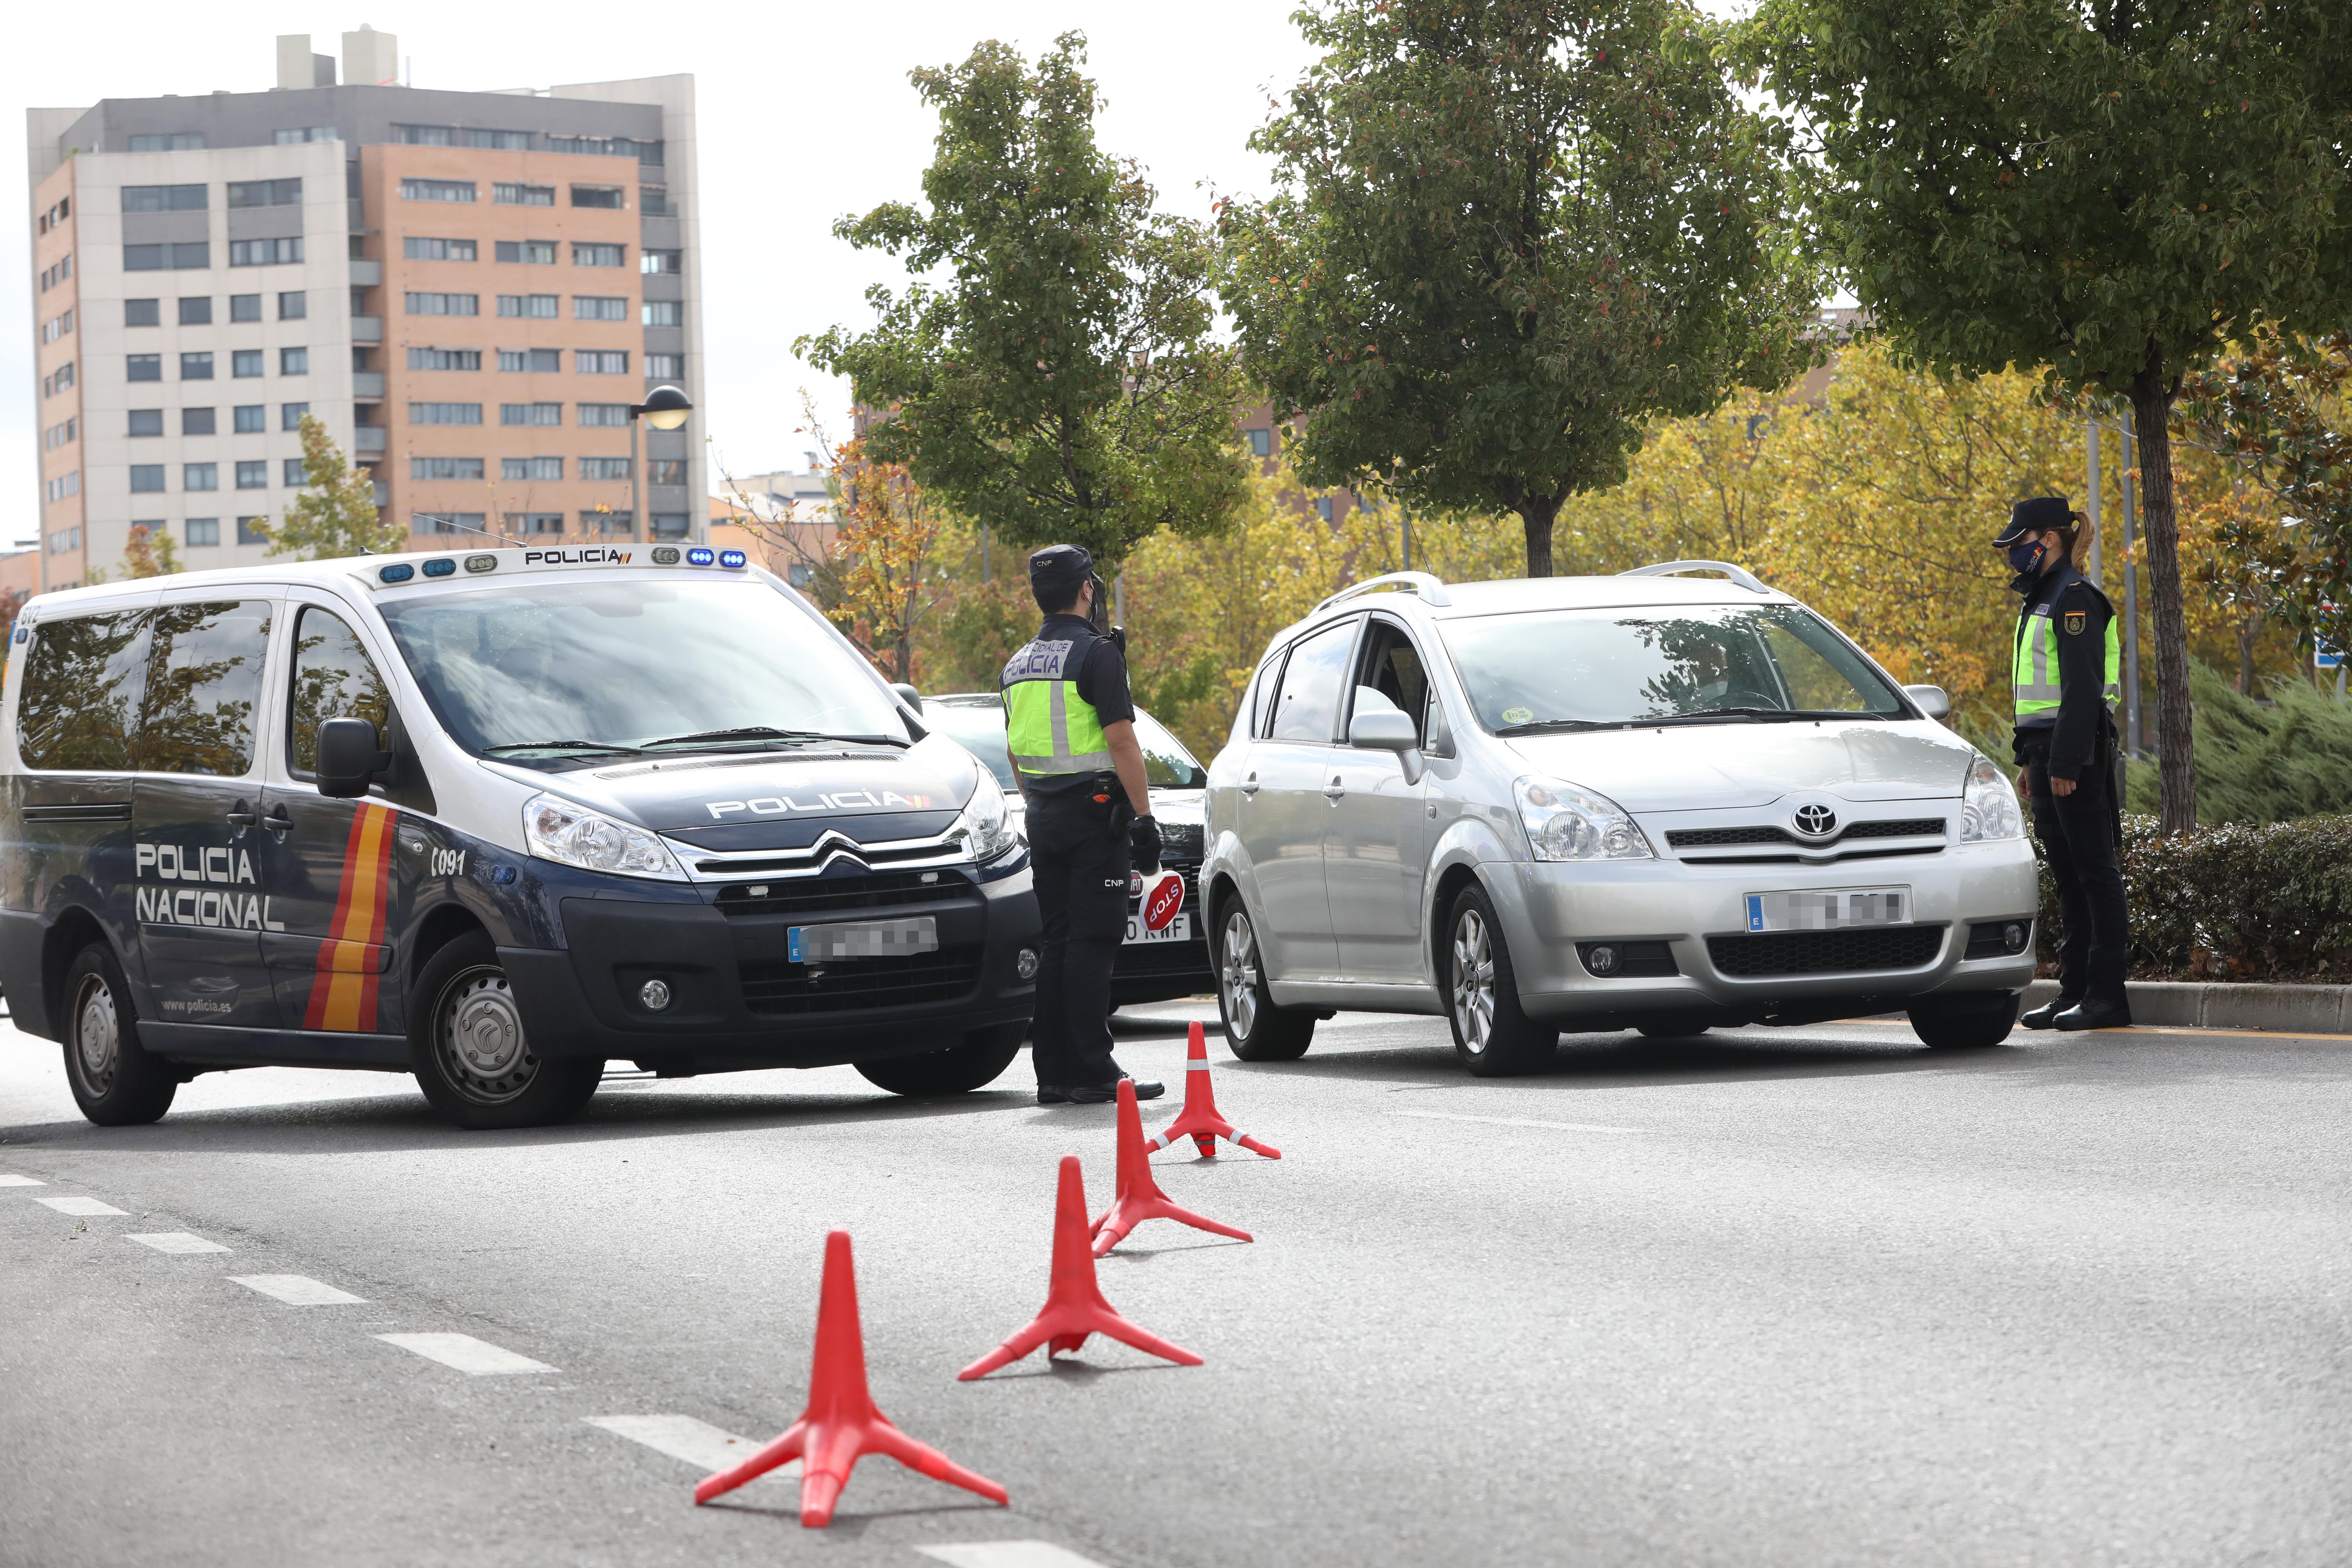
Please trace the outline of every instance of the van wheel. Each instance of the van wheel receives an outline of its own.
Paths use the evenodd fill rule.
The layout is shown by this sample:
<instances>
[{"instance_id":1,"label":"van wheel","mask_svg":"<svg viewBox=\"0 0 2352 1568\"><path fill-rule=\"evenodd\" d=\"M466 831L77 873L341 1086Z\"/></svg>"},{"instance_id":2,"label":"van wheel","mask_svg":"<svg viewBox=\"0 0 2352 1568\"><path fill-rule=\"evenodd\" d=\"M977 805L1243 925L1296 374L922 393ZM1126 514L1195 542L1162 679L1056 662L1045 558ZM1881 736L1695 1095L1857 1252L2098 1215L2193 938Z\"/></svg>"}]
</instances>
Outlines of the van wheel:
<instances>
[{"instance_id":1,"label":"van wheel","mask_svg":"<svg viewBox=\"0 0 2352 1568\"><path fill-rule=\"evenodd\" d=\"M1483 888L1474 884L1465 889L1455 900L1445 951L1447 1015L1458 1056L1475 1077L1500 1077L1535 1070L1549 1062L1558 1046L1558 1031L1528 1019L1522 1010L1505 938Z\"/></svg>"},{"instance_id":2,"label":"van wheel","mask_svg":"<svg viewBox=\"0 0 2352 1568\"><path fill-rule=\"evenodd\" d=\"M1236 894L1224 911L1219 934L1216 964L1220 1014L1228 1047L1238 1059L1254 1062L1295 1060L1305 1054L1311 1043L1318 1014L1314 1009L1276 1007L1267 988L1254 930L1243 900Z\"/></svg>"},{"instance_id":3,"label":"van wheel","mask_svg":"<svg viewBox=\"0 0 2352 1568\"><path fill-rule=\"evenodd\" d=\"M2018 1015L2022 993L1983 993L1943 998L1924 998L1906 1010L1916 1037L1930 1049L1986 1048L2002 1044L2012 1030Z\"/></svg>"},{"instance_id":4,"label":"van wheel","mask_svg":"<svg viewBox=\"0 0 2352 1568\"><path fill-rule=\"evenodd\" d=\"M855 1063L856 1070L877 1088L903 1096L941 1096L971 1092L985 1086L1001 1075L1018 1054L1027 1026L1015 1023L967 1032L961 1044L930 1052Z\"/></svg>"},{"instance_id":5,"label":"van wheel","mask_svg":"<svg viewBox=\"0 0 2352 1568\"><path fill-rule=\"evenodd\" d=\"M141 1045L128 986L110 948L95 942L78 953L66 973L63 993L68 1000L62 1050L71 1092L85 1118L100 1126L150 1124L165 1115L174 1098L179 1079L171 1067L148 1054Z\"/></svg>"},{"instance_id":6,"label":"van wheel","mask_svg":"<svg viewBox=\"0 0 2352 1568\"><path fill-rule=\"evenodd\" d=\"M562 1124L576 1116L594 1092L603 1072L602 1058L542 1057L530 1050L520 1011L489 937L477 931L450 942L430 957L418 979L410 1013L410 1064L424 1094L440 1115L458 1127L475 1131Z\"/></svg>"}]
</instances>

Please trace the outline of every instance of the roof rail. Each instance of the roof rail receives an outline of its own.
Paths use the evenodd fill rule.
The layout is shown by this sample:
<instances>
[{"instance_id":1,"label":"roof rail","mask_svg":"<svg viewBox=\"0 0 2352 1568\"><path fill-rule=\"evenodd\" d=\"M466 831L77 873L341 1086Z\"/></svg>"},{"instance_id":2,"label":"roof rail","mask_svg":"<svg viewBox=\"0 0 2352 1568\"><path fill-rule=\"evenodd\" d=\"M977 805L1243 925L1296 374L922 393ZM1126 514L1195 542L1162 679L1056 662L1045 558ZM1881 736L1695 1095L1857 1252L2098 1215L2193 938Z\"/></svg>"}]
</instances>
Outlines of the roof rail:
<instances>
[{"instance_id":1,"label":"roof rail","mask_svg":"<svg viewBox=\"0 0 2352 1568\"><path fill-rule=\"evenodd\" d=\"M1630 576L1668 576L1698 570L1719 571L1737 584L1759 595L1772 592L1769 587L1747 569L1729 563L1708 560L1681 560L1647 565L1618 574Z\"/></svg>"},{"instance_id":2,"label":"roof rail","mask_svg":"<svg viewBox=\"0 0 2352 1568\"><path fill-rule=\"evenodd\" d=\"M1388 586L1401 587L1412 593L1425 604L1440 607L1449 606L1451 602L1443 580L1429 573L1407 571L1384 574L1349 585L1321 601L1308 614L1313 615L1340 602Z\"/></svg>"}]
</instances>

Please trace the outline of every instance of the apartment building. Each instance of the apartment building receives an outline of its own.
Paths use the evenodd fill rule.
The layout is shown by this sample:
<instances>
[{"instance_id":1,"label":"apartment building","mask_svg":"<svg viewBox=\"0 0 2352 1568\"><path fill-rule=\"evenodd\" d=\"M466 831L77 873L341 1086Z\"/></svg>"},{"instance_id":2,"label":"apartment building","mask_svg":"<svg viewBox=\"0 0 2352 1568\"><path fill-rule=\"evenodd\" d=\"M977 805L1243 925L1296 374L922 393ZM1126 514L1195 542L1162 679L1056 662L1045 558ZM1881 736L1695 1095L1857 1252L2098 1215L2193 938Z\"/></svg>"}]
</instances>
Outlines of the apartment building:
<instances>
[{"instance_id":1,"label":"apartment building","mask_svg":"<svg viewBox=\"0 0 2352 1568\"><path fill-rule=\"evenodd\" d=\"M49 588L82 584L118 562L134 524L170 535L188 567L224 566L261 554L260 523L279 515L301 487L299 419L312 414L373 480L378 506L406 526L417 548L445 548L484 533L541 538L700 538L709 525L700 409L678 431L656 431L628 417L651 386L671 383L703 401L693 78L677 76L479 93L399 86L396 37L365 28L343 36L341 70L299 35L278 38L275 89L104 100L92 107L27 111L42 492L41 584Z\"/></svg>"}]
</instances>

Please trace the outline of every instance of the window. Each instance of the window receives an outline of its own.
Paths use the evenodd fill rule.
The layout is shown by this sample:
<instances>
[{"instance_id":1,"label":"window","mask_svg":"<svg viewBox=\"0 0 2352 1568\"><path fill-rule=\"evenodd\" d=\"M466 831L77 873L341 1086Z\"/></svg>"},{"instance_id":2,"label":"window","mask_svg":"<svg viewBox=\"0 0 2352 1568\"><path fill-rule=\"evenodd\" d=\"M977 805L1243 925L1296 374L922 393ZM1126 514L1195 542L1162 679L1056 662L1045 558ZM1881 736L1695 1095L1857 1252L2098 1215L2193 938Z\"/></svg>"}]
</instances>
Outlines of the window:
<instances>
[{"instance_id":1,"label":"window","mask_svg":"<svg viewBox=\"0 0 2352 1568\"><path fill-rule=\"evenodd\" d=\"M688 513L673 513L657 512L648 515L649 537L655 539L684 539L689 534L689 518Z\"/></svg>"},{"instance_id":2,"label":"window","mask_svg":"<svg viewBox=\"0 0 2352 1568\"><path fill-rule=\"evenodd\" d=\"M212 300L208 297L199 298L183 298L177 300L177 323L184 326L213 324Z\"/></svg>"},{"instance_id":3,"label":"window","mask_svg":"<svg viewBox=\"0 0 2352 1568\"><path fill-rule=\"evenodd\" d=\"M471 239L406 237L403 242L404 259L473 261L478 259L478 242Z\"/></svg>"},{"instance_id":4,"label":"window","mask_svg":"<svg viewBox=\"0 0 2352 1568\"><path fill-rule=\"evenodd\" d=\"M561 371L561 351L552 349L499 350L499 366L501 372L555 373Z\"/></svg>"},{"instance_id":5,"label":"window","mask_svg":"<svg viewBox=\"0 0 2352 1568\"><path fill-rule=\"evenodd\" d=\"M582 321L625 321L627 299L620 297L573 296L574 319Z\"/></svg>"},{"instance_id":6,"label":"window","mask_svg":"<svg viewBox=\"0 0 2352 1568\"><path fill-rule=\"evenodd\" d=\"M73 362L67 362L43 379L43 395L47 397L72 387L75 384L75 370Z\"/></svg>"},{"instance_id":7,"label":"window","mask_svg":"<svg viewBox=\"0 0 2352 1568\"><path fill-rule=\"evenodd\" d=\"M579 459L579 478L583 480L598 481L610 480L625 480L630 478L631 459L627 458L602 457L583 457Z\"/></svg>"},{"instance_id":8,"label":"window","mask_svg":"<svg viewBox=\"0 0 2352 1568\"><path fill-rule=\"evenodd\" d=\"M235 466L235 482L237 489L256 489L268 488L267 459L238 460Z\"/></svg>"},{"instance_id":9,"label":"window","mask_svg":"<svg viewBox=\"0 0 2352 1568\"><path fill-rule=\"evenodd\" d=\"M207 209L207 186L202 183L167 185L122 186L122 211L126 213L151 213L169 211L199 211Z\"/></svg>"},{"instance_id":10,"label":"window","mask_svg":"<svg viewBox=\"0 0 2352 1568\"><path fill-rule=\"evenodd\" d=\"M502 458L501 480L528 482L561 480L563 476L563 458L558 457L512 458Z\"/></svg>"},{"instance_id":11,"label":"window","mask_svg":"<svg viewBox=\"0 0 2352 1568\"><path fill-rule=\"evenodd\" d=\"M484 531L486 514L474 512L432 513L414 512L412 516L412 535L430 536Z\"/></svg>"},{"instance_id":12,"label":"window","mask_svg":"<svg viewBox=\"0 0 2352 1568\"><path fill-rule=\"evenodd\" d=\"M297 489L303 487L307 481L305 459L298 457L282 458L282 473L281 483L289 489Z\"/></svg>"},{"instance_id":13,"label":"window","mask_svg":"<svg viewBox=\"0 0 2352 1568\"><path fill-rule=\"evenodd\" d=\"M217 464L210 462L192 462L184 464L184 489L191 491L209 491L217 489Z\"/></svg>"},{"instance_id":14,"label":"window","mask_svg":"<svg viewBox=\"0 0 2352 1568\"><path fill-rule=\"evenodd\" d=\"M44 344L59 341L63 336L70 334L73 329L73 311L68 310L41 325L40 339Z\"/></svg>"},{"instance_id":15,"label":"window","mask_svg":"<svg viewBox=\"0 0 2352 1568\"><path fill-rule=\"evenodd\" d=\"M134 740L146 668L152 611L143 609L43 621L35 631L20 694L17 718L18 747L26 763L36 769L130 772L135 768Z\"/></svg>"},{"instance_id":16,"label":"window","mask_svg":"<svg viewBox=\"0 0 2352 1568\"><path fill-rule=\"evenodd\" d=\"M1342 678L1359 623L1353 618L1317 633L1298 645L1289 658L1274 717L1272 739L1330 744L1341 694Z\"/></svg>"},{"instance_id":17,"label":"window","mask_svg":"<svg viewBox=\"0 0 2352 1568\"><path fill-rule=\"evenodd\" d=\"M210 267L208 241L165 244L125 245L123 266L126 271L175 269L203 269Z\"/></svg>"},{"instance_id":18,"label":"window","mask_svg":"<svg viewBox=\"0 0 2352 1568\"><path fill-rule=\"evenodd\" d=\"M245 182L232 182L227 184L227 205L232 208L299 205L303 200L301 178L296 177Z\"/></svg>"},{"instance_id":19,"label":"window","mask_svg":"<svg viewBox=\"0 0 2352 1568\"><path fill-rule=\"evenodd\" d=\"M564 531L564 515L561 513L534 513L509 512L503 514L502 521L507 532L522 534L561 535Z\"/></svg>"},{"instance_id":20,"label":"window","mask_svg":"<svg viewBox=\"0 0 2352 1568\"><path fill-rule=\"evenodd\" d=\"M551 134L547 139L547 147L550 152L604 156L636 156L641 163L662 164L663 145L662 142L639 142L626 137L564 136Z\"/></svg>"},{"instance_id":21,"label":"window","mask_svg":"<svg viewBox=\"0 0 2352 1568\"><path fill-rule=\"evenodd\" d=\"M557 242L549 240L496 241L495 258L498 263L543 265L554 265L557 259Z\"/></svg>"},{"instance_id":22,"label":"window","mask_svg":"<svg viewBox=\"0 0 2352 1568\"><path fill-rule=\"evenodd\" d=\"M479 480L484 478L484 460L478 458L439 458L412 457L410 460L411 479Z\"/></svg>"},{"instance_id":23,"label":"window","mask_svg":"<svg viewBox=\"0 0 2352 1568\"><path fill-rule=\"evenodd\" d=\"M498 295L498 314L501 317L534 319L556 319L559 314L559 297L551 294L534 294L530 295Z\"/></svg>"},{"instance_id":24,"label":"window","mask_svg":"<svg viewBox=\"0 0 2352 1568\"><path fill-rule=\"evenodd\" d=\"M572 243L572 263L575 267L620 268L625 266L625 247L619 244L576 242Z\"/></svg>"},{"instance_id":25,"label":"window","mask_svg":"<svg viewBox=\"0 0 2352 1568\"><path fill-rule=\"evenodd\" d=\"M494 184L494 202L498 205L509 205L552 207L554 204L554 187L548 185L501 183Z\"/></svg>"},{"instance_id":26,"label":"window","mask_svg":"<svg viewBox=\"0 0 2352 1568\"><path fill-rule=\"evenodd\" d=\"M674 300L647 300L643 303L641 310L641 324L646 326L683 327L683 302Z\"/></svg>"},{"instance_id":27,"label":"window","mask_svg":"<svg viewBox=\"0 0 2352 1568\"><path fill-rule=\"evenodd\" d=\"M237 378L257 378L264 374L264 350L236 350L232 353L232 375Z\"/></svg>"},{"instance_id":28,"label":"window","mask_svg":"<svg viewBox=\"0 0 2352 1568\"><path fill-rule=\"evenodd\" d=\"M1269 427L1246 428L1242 432L1252 456L1262 458L1271 456L1272 448L1272 432Z\"/></svg>"},{"instance_id":29,"label":"window","mask_svg":"<svg viewBox=\"0 0 2352 1568\"><path fill-rule=\"evenodd\" d=\"M288 742L288 764L295 773L308 777L315 773L319 729L327 719L344 717L363 718L383 732L389 725L392 710L387 689L373 660L345 621L329 610L307 605L299 611L293 641L294 655Z\"/></svg>"},{"instance_id":30,"label":"window","mask_svg":"<svg viewBox=\"0 0 2352 1568\"><path fill-rule=\"evenodd\" d=\"M128 437L134 438L161 437L163 433L163 410L159 409L132 409L128 411Z\"/></svg>"},{"instance_id":31,"label":"window","mask_svg":"<svg viewBox=\"0 0 2352 1568\"><path fill-rule=\"evenodd\" d=\"M496 150L530 151L530 133L525 132L457 128L442 126L396 124L393 127L395 142L413 145L471 147Z\"/></svg>"},{"instance_id":32,"label":"window","mask_svg":"<svg viewBox=\"0 0 2352 1568\"><path fill-rule=\"evenodd\" d=\"M274 132L274 143L280 145L302 144L311 142L341 141L338 129L331 126L299 128L279 128Z\"/></svg>"},{"instance_id":33,"label":"window","mask_svg":"<svg viewBox=\"0 0 2352 1568\"><path fill-rule=\"evenodd\" d=\"M236 519L236 542L239 545L269 543L269 537L267 531L268 520L262 516L243 516Z\"/></svg>"},{"instance_id":34,"label":"window","mask_svg":"<svg viewBox=\"0 0 2352 1568\"><path fill-rule=\"evenodd\" d=\"M124 303L124 324L126 328L155 326L160 324L160 301L156 299L125 299Z\"/></svg>"},{"instance_id":35,"label":"window","mask_svg":"<svg viewBox=\"0 0 2352 1568\"><path fill-rule=\"evenodd\" d=\"M230 241L230 267L235 268L301 263L304 258L303 240L299 236L278 238Z\"/></svg>"},{"instance_id":36,"label":"window","mask_svg":"<svg viewBox=\"0 0 2352 1568\"><path fill-rule=\"evenodd\" d=\"M404 295L406 314L430 316L478 316L478 298L477 294L409 291Z\"/></svg>"},{"instance_id":37,"label":"window","mask_svg":"<svg viewBox=\"0 0 2352 1568\"><path fill-rule=\"evenodd\" d=\"M133 493L160 493L165 489L164 466L161 464L134 464L130 467L131 489Z\"/></svg>"},{"instance_id":38,"label":"window","mask_svg":"<svg viewBox=\"0 0 2352 1568\"><path fill-rule=\"evenodd\" d=\"M191 408L182 409L183 437L211 436L216 433L215 410L211 407Z\"/></svg>"},{"instance_id":39,"label":"window","mask_svg":"<svg viewBox=\"0 0 2352 1568\"><path fill-rule=\"evenodd\" d=\"M579 515L579 531L584 534L604 534L628 537L634 534L632 515L604 510L582 511Z\"/></svg>"},{"instance_id":40,"label":"window","mask_svg":"<svg viewBox=\"0 0 2352 1568\"><path fill-rule=\"evenodd\" d=\"M649 353L644 355L644 369L646 379L660 381L677 381L683 379L683 355L673 353Z\"/></svg>"},{"instance_id":41,"label":"window","mask_svg":"<svg viewBox=\"0 0 2352 1568\"><path fill-rule=\"evenodd\" d=\"M214 378L214 357L211 352L187 352L180 354L180 377L183 381L196 380L209 380Z\"/></svg>"},{"instance_id":42,"label":"window","mask_svg":"<svg viewBox=\"0 0 2352 1568\"><path fill-rule=\"evenodd\" d=\"M58 283L70 279L73 275L73 255L68 251L60 260L40 273L39 291L43 292Z\"/></svg>"},{"instance_id":43,"label":"window","mask_svg":"<svg viewBox=\"0 0 2352 1568\"><path fill-rule=\"evenodd\" d=\"M73 443L78 437L78 417L70 417L61 423L51 426L44 431L44 446L46 449L56 449Z\"/></svg>"},{"instance_id":44,"label":"window","mask_svg":"<svg viewBox=\"0 0 2352 1568\"><path fill-rule=\"evenodd\" d=\"M572 205L576 208L619 210L625 206L623 187L614 186L572 184L571 188Z\"/></svg>"},{"instance_id":45,"label":"window","mask_svg":"<svg viewBox=\"0 0 2352 1568\"><path fill-rule=\"evenodd\" d=\"M478 199L475 182L412 178L404 178L401 184L401 195L404 200L472 204Z\"/></svg>"},{"instance_id":46,"label":"window","mask_svg":"<svg viewBox=\"0 0 2352 1568\"><path fill-rule=\"evenodd\" d=\"M48 480L45 486L45 501L53 503L78 495L79 490L79 470Z\"/></svg>"},{"instance_id":47,"label":"window","mask_svg":"<svg viewBox=\"0 0 2352 1568\"><path fill-rule=\"evenodd\" d=\"M625 351L597 351L583 350L575 352L575 369L578 374L625 374L628 372L628 353Z\"/></svg>"},{"instance_id":48,"label":"window","mask_svg":"<svg viewBox=\"0 0 2352 1568\"><path fill-rule=\"evenodd\" d=\"M266 430L266 405L235 405L233 412L233 431L237 434L260 433Z\"/></svg>"},{"instance_id":49,"label":"window","mask_svg":"<svg viewBox=\"0 0 2352 1568\"><path fill-rule=\"evenodd\" d=\"M478 371L481 366L481 353L479 350L462 349L413 348L407 349L407 367L413 371Z\"/></svg>"},{"instance_id":50,"label":"window","mask_svg":"<svg viewBox=\"0 0 2352 1568\"><path fill-rule=\"evenodd\" d=\"M647 481L653 485L683 485L686 481L686 463L684 459L656 458L647 460Z\"/></svg>"},{"instance_id":51,"label":"window","mask_svg":"<svg viewBox=\"0 0 2352 1568\"><path fill-rule=\"evenodd\" d=\"M289 402L280 405L281 430L299 431L302 418L309 414L310 405L307 402Z\"/></svg>"},{"instance_id":52,"label":"window","mask_svg":"<svg viewBox=\"0 0 2352 1568\"><path fill-rule=\"evenodd\" d=\"M640 186L640 212L647 216L669 216L671 212L667 185L646 184Z\"/></svg>"},{"instance_id":53,"label":"window","mask_svg":"<svg viewBox=\"0 0 2352 1568\"><path fill-rule=\"evenodd\" d=\"M1333 512L1333 500L1328 496L1314 497L1314 509L1319 520L1327 523L1331 521Z\"/></svg>"},{"instance_id":54,"label":"window","mask_svg":"<svg viewBox=\"0 0 2352 1568\"><path fill-rule=\"evenodd\" d=\"M279 374L284 375L308 374L308 348L296 347L281 349L279 355Z\"/></svg>"},{"instance_id":55,"label":"window","mask_svg":"<svg viewBox=\"0 0 2352 1568\"><path fill-rule=\"evenodd\" d=\"M233 323L257 322L262 320L262 297L259 293L232 295L230 299L231 310L230 320Z\"/></svg>"},{"instance_id":56,"label":"window","mask_svg":"<svg viewBox=\"0 0 2352 1568\"><path fill-rule=\"evenodd\" d=\"M159 382L163 379L160 354L134 354L127 356L127 379L131 382Z\"/></svg>"},{"instance_id":57,"label":"window","mask_svg":"<svg viewBox=\"0 0 2352 1568\"><path fill-rule=\"evenodd\" d=\"M235 777L250 769L271 608L268 600L165 605L155 611L138 752L140 771Z\"/></svg>"},{"instance_id":58,"label":"window","mask_svg":"<svg viewBox=\"0 0 2352 1568\"><path fill-rule=\"evenodd\" d=\"M678 275L682 273L682 251L671 249L659 250L647 248L641 251L640 267L641 273L650 275Z\"/></svg>"},{"instance_id":59,"label":"window","mask_svg":"<svg viewBox=\"0 0 2352 1568\"><path fill-rule=\"evenodd\" d=\"M411 402L408 405L409 424L419 426L479 426L482 422L482 405L477 403L435 402Z\"/></svg>"},{"instance_id":60,"label":"window","mask_svg":"<svg viewBox=\"0 0 2352 1568\"><path fill-rule=\"evenodd\" d=\"M185 543L192 547L214 547L219 544L219 523L217 518L189 518L184 524ZM159 522L150 526L160 531L163 525Z\"/></svg>"},{"instance_id":61,"label":"window","mask_svg":"<svg viewBox=\"0 0 2352 1568\"><path fill-rule=\"evenodd\" d=\"M582 403L577 405L578 414L577 424L583 426L625 427L628 423L629 404L602 404Z\"/></svg>"},{"instance_id":62,"label":"window","mask_svg":"<svg viewBox=\"0 0 2352 1568\"><path fill-rule=\"evenodd\" d=\"M562 404L553 402L536 403L508 403L500 405L502 426L559 426L562 423Z\"/></svg>"},{"instance_id":63,"label":"window","mask_svg":"<svg viewBox=\"0 0 2352 1568\"><path fill-rule=\"evenodd\" d=\"M278 298L278 319L282 321L307 319L307 294L304 290L279 291Z\"/></svg>"},{"instance_id":64,"label":"window","mask_svg":"<svg viewBox=\"0 0 2352 1568\"><path fill-rule=\"evenodd\" d=\"M50 533L47 536L48 553L65 553L79 549L81 544L81 529L79 524ZM58 586L74 586L79 584L67 584Z\"/></svg>"},{"instance_id":65,"label":"window","mask_svg":"<svg viewBox=\"0 0 2352 1568\"><path fill-rule=\"evenodd\" d=\"M131 153L167 152L202 150L205 147L205 137L200 132L132 134L129 139Z\"/></svg>"}]
</instances>

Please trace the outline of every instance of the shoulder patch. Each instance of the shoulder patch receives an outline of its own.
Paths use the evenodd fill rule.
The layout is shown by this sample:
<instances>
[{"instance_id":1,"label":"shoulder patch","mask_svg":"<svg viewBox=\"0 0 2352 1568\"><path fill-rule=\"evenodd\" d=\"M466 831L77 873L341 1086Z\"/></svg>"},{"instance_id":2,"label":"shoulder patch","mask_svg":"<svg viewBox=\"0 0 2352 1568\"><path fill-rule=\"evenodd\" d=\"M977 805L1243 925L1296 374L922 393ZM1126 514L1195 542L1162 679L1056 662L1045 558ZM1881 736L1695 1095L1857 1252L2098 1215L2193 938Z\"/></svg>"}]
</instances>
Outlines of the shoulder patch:
<instances>
[{"instance_id":1,"label":"shoulder patch","mask_svg":"<svg viewBox=\"0 0 2352 1568\"><path fill-rule=\"evenodd\" d=\"M2087 619L2087 612L2083 610L2069 610L2064 613L2063 624L2064 632L2069 635L2080 635L2085 630Z\"/></svg>"}]
</instances>

